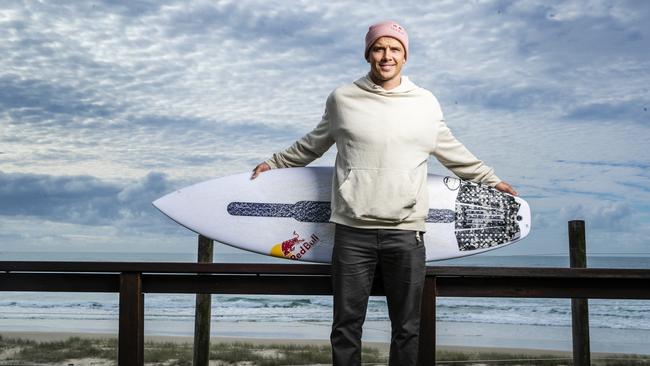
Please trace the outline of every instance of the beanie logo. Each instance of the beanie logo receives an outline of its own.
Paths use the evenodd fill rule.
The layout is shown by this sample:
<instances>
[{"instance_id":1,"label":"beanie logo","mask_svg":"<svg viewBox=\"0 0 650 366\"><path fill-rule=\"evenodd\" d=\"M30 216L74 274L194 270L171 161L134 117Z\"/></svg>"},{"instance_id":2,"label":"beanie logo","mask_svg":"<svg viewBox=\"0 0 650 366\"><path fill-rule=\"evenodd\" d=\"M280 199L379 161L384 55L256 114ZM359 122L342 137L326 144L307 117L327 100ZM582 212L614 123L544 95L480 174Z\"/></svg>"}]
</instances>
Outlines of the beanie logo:
<instances>
[{"instance_id":1,"label":"beanie logo","mask_svg":"<svg viewBox=\"0 0 650 366\"><path fill-rule=\"evenodd\" d=\"M395 31L400 34L404 34L404 31L402 27L397 24L393 23L392 25L391 23L391 28Z\"/></svg>"}]
</instances>

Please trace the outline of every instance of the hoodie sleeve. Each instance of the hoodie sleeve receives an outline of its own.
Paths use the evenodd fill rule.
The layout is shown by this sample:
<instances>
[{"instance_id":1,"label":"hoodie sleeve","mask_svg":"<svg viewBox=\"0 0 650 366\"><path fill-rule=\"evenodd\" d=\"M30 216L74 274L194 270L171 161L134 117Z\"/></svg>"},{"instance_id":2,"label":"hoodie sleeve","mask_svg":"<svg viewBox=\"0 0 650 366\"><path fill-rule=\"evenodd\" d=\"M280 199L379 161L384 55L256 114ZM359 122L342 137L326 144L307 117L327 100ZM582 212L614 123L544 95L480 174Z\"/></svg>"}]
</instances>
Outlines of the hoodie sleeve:
<instances>
[{"instance_id":1,"label":"hoodie sleeve","mask_svg":"<svg viewBox=\"0 0 650 366\"><path fill-rule=\"evenodd\" d=\"M271 168L303 167L324 154L335 142L331 135L330 128L329 111L331 100L331 95L326 104L326 109L320 122L314 129L302 137L285 150L276 153L269 159L265 161Z\"/></svg>"},{"instance_id":2,"label":"hoodie sleeve","mask_svg":"<svg viewBox=\"0 0 650 366\"><path fill-rule=\"evenodd\" d=\"M454 137L444 120L440 120L437 142L433 155L446 167L459 177L463 179L469 179L473 181L482 183L493 187L501 181L494 173L492 168L486 165L482 161L478 159L459 141Z\"/></svg>"}]
</instances>

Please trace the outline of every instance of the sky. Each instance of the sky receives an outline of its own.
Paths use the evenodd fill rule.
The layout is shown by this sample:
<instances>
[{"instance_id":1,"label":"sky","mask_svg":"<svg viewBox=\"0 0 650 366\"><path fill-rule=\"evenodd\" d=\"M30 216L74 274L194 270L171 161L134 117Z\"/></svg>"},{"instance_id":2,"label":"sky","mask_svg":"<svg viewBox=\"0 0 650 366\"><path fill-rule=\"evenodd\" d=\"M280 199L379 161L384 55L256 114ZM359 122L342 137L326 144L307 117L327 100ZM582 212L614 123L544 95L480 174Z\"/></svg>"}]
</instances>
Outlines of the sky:
<instances>
[{"instance_id":1,"label":"sky","mask_svg":"<svg viewBox=\"0 0 650 366\"><path fill-rule=\"evenodd\" d=\"M364 37L369 24L391 18L406 27L410 37L409 59L403 74L438 97L448 124L456 137L531 203L533 230L521 243L493 252L502 255L550 254L567 255L567 220L586 220L588 254L650 254L650 38L650 1L414 1L361 3L354 1L13 1L0 2L0 252L41 252L140 252L195 253L197 235L167 219L150 204L154 199L195 182L252 170L255 165L304 135L319 122L329 92L366 74L369 68L363 57ZM334 148L311 165L333 165ZM430 173L451 174L432 157L429 166ZM217 253L230 251L218 245Z\"/></svg>"}]
</instances>

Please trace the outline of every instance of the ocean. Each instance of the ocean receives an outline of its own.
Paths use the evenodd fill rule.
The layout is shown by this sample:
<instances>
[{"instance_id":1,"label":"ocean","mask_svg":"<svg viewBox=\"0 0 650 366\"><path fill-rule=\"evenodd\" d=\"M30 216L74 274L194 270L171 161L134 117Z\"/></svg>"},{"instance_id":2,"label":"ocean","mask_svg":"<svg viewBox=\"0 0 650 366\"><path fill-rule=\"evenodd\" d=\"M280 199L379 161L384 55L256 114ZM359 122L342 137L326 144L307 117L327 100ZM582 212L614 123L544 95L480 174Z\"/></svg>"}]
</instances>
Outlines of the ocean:
<instances>
[{"instance_id":1,"label":"ocean","mask_svg":"<svg viewBox=\"0 0 650 366\"><path fill-rule=\"evenodd\" d=\"M69 331L73 332L114 331L117 325L119 302L117 294L94 293L62 293L0 292L0 331ZM570 299L476 298L441 298L437 299L437 318L438 322L553 327L569 327L571 323ZM332 299L328 296L295 296L213 295L212 318L214 322L274 324L298 324L327 326L331 321ZM191 336L193 331L195 295L147 294L145 298L145 326L149 334ZM644 331L650 331L650 301L638 300L607 300L589 299L590 328ZM1 253L3 260L37 260L44 258L51 260L98 260L107 261L127 259L131 261L195 261L197 257L187 254L153 253ZM539 267L568 267L568 258L563 256L506 256L483 255L429 264L436 265ZM611 268L650 268L650 257L629 256L625 257L597 256L588 258L588 267ZM384 297L371 297L368 308L367 322L385 323L389 320ZM222 262L277 262L282 260L251 254L221 254L218 259Z\"/></svg>"}]
</instances>

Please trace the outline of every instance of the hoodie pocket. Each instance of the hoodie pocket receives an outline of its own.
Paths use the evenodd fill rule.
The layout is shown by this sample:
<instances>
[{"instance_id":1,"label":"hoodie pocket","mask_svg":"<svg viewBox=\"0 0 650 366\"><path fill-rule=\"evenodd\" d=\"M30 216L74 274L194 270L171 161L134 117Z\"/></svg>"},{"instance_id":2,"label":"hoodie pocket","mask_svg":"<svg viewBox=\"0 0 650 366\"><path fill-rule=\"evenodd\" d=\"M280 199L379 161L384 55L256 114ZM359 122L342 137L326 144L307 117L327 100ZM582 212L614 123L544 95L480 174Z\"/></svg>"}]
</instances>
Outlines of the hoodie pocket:
<instances>
[{"instance_id":1,"label":"hoodie pocket","mask_svg":"<svg viewBox=\"0 0 650 366\"><path fill-rule=\"evenodd\" d=\"M413 213L417 195L422 183L417 178L417 170L379 169L351 168L346 178L339 188L339 192L343 205L339 209L348 216L358 219L372 222L395 223L402 222Z\"/></svg>"}]
</instances>

